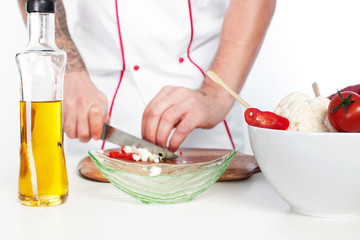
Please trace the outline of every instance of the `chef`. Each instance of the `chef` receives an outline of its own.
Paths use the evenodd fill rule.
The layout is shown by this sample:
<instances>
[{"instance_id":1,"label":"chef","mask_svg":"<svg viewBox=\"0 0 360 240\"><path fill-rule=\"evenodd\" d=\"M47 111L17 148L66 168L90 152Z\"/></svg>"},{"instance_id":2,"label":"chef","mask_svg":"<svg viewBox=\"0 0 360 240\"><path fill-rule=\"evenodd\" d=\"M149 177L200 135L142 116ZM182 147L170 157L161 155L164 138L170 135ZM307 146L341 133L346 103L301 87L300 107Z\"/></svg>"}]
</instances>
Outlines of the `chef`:
<instances>
[{"instance_id":1,"label":"chef","mask_svg":"<svg viewBox=\"0 0 360 240\"><path fill-rule=\"evenodd\" d=\"M56 41L59 48L67 52L68 59L64 90L64 130L68 138L89 144L81 146L68 142L66 147L83 152L92 149L107 148L111 146L99 141L104 121L127 132L174 151L181 147L224 148L233 148L242 149L244 142L242 130L243 118L242 107L234 102L233 97L206 76L206 72L210 69L216 73L235 91L240 92L258 52L273 14L276 0L102 0L78 0L78 9L77 20L70 37L67 25L65 10L62 0L57 0L56 23ZM19 0L21 9L25 9L26 0Z\"/></svg>"}]
</instances>

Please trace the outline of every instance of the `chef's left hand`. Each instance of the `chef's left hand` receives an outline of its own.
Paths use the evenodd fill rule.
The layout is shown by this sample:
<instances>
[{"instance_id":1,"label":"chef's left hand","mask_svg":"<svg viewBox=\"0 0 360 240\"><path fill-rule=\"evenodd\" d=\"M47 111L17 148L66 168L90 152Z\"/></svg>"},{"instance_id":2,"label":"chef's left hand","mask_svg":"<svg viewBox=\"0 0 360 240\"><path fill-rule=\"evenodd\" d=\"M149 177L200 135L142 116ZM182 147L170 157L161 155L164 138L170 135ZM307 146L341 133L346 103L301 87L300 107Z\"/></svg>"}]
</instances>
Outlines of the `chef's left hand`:
<instances>
[{"instance_id":1,"label":"chef's left hand","mask_svg":"<svg viewBox=\"0 0 360 240\"><path fill-rule=\"evenodd\" d=\"M144 112L142 122L142 137L147 140L161 147L166 148L167 143L172 130L175 130L169 142L168 149L175 152L188 135L191 132L196 128L210 129L223 120L230 109L232 104L226 104L229 106L224 106L224 103L218 98L216 88L212 87L202 88L198 90L193 90L183 87L166 86L160 91L148 105Z\"/></svg>"}]
</instances>

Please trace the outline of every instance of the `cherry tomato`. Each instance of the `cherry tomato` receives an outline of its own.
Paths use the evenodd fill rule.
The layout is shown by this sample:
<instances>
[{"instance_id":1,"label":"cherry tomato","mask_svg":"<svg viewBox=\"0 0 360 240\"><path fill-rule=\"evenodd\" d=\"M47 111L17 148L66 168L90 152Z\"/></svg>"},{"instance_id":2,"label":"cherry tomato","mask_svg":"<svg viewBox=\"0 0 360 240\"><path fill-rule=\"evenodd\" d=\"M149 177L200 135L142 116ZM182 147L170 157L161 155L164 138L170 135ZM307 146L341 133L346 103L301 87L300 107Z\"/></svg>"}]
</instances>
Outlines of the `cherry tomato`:
<instances>
[{"instance_id":1,"label":"cherry tomato","mask_svg":"<svg viewBox=\"0 0 360 240\"><path fill-rule=\"evenodd\" d=\"M249 125L259 127L272 129L285 130L289 127L289 120L286 118L278 115L272 112L264 111L260 111L259 109L253 108L247 108L245 112L245 120Z\"/></svg>"},{"instance_id":2,"label":"cherry tomato","mask_svg":"<svg viewBox=\"0 0 360 240\"><path fill-rule=\"evenodd\" d=\"M340 132L360 132L360 95L352 91L348 91L340 92L338 90L338 94L331 99L328 109L328 117L330 122L335 129Z\"/></svg>"}]
</instances>

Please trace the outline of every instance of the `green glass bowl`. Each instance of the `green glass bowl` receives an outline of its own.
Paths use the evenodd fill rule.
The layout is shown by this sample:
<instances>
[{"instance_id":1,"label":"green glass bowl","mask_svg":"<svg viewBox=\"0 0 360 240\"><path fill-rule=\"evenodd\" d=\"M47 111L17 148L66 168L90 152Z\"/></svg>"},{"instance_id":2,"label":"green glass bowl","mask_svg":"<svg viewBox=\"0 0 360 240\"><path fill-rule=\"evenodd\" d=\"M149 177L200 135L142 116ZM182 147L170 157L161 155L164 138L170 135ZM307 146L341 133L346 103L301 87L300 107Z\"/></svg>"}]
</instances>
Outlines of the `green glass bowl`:
<instances>
[{"instance_id":1,"label":"green glass bowl","mask_svg":"<svg viewBox=\"0 0 360 240\"><path fill-rule=\"evenodd\" d=\"M222 174L226 169L236 154L236 150L232 150L230 153L216 159L203 162L178 164L164 163L158 163L138 162L111 158L103 154L97 152L89 151L89 155L101 173L116 187L125 193L139 200L144 203L174 203L190 201L203 192L219 179Z\"/></svg>"}]
</instances>

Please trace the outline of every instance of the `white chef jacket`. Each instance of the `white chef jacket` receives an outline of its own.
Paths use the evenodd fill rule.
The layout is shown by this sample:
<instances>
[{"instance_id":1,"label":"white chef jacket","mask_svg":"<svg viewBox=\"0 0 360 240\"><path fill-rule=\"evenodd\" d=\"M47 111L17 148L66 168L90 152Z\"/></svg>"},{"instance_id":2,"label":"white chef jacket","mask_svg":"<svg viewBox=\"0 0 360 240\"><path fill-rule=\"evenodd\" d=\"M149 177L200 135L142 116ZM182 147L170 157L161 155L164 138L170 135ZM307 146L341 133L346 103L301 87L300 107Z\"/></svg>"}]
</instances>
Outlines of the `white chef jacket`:
<instances>
[{"instance_id":1,"label":"white chef jacket","mask_svg":"<svg viewBox=\"0 0 360 240\"><path fill-rule=\"evenodd\" d=\"M196 89L200 87L204 78L204 74L208 69L216 53L218 45L221 28L230 0L78 0L78 19L72 32L72 36L84 60L92 80L99 89L105 93L109 100L111 116L110 124L141 138L141 124L143 112L146 106L164 86L169 85L186 87L192 89ZM243 147L242 108L236 103L226 118L227 129L223 121L212 129L195 129L186 139L180 147L224 148L229 149L233 148L229 135L230 132L234 145L241 151ZM82 148L87 149L100 149L102 141L94 142ZM70 147L80 148L77 144L66 144ZM106 142L105 148L113 147Z\"/></svg>"}]
</instances>

